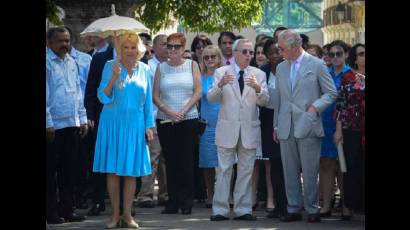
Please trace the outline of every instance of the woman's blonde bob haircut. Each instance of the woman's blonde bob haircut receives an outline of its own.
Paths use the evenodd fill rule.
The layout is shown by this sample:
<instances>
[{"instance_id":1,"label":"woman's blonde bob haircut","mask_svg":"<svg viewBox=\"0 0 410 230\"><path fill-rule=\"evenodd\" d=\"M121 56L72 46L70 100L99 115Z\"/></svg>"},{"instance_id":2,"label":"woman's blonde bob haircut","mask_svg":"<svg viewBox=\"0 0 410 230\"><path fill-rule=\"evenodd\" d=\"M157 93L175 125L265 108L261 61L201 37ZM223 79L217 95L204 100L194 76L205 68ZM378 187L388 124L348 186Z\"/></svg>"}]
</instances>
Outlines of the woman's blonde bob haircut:
<instances>
[{"instance_id":1,"label":"woman's blonde bob haircut","mask_svg":"<svg viewBox=\"0 0 410 230\"><path fill-rule=\"evenodd\" d=\"M132 42L130 43L136 44L138 54L137 55L137 61L139 61L144 55L146 51L146 47L145 46L142 42L142 40L138 35L138 34L132 31L126 31L126 32L120 35L120 39L119 44L121 48L121 54L122 56L123 46L126 41Z\"/></svg>"},{"instance_id":2,"label":"woman's blonde bob haircut","mask_svg":"<svg viewBox=\"0 0 410 230\"><path fill-rule=\"evenodd\" d=\"M202 74L206 74L208 70L208 69L204 62L203 57L205 54L216 55L217 57L217 64L216 68L223 66L222 59L222 53L219 47L215 45L207 45L204 49L202 53L202 58L200 58L200 66Z\"/></svg>"}]
</instances>

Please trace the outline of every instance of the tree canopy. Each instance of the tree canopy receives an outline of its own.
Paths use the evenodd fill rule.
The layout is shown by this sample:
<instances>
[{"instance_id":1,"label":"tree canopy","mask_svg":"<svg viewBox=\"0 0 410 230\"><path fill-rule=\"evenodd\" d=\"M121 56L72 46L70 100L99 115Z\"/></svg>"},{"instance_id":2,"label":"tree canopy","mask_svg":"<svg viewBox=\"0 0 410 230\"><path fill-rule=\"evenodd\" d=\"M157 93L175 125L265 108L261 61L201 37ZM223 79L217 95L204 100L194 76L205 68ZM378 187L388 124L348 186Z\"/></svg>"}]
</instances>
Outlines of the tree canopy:
<instances>
[{"instance_id":1,"label":"tree canopy","mask_svg":"<svg viewBox=\"0 0 410 230\"><path fill-rule=\"evenodd\" d=\"M143 23L154 32L158 31L169 26L173 23L172 19L177 19L186 30L194 32L206 32L210 33L243 28L251 25L251 23L259 21L262 15L262 8L261 4L262 0L208 0L204 1L198 0L142 0L142 6L136 10L136 18Z\"/></svg>"}]
</instances>

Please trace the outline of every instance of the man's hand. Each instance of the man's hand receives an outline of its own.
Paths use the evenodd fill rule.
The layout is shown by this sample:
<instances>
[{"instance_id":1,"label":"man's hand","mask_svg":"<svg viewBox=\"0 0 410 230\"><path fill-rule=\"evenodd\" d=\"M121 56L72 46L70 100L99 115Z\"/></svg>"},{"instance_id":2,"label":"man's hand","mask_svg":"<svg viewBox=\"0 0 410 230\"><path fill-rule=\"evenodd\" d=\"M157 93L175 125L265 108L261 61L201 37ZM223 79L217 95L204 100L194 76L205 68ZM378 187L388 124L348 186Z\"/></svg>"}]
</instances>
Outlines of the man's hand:
<instances>
[{"instance_id":1,"label":"man's hand","mask_svg":"<svg viewBox=\"0 0 410 230\"><path fill-rule=\"evenodd\" d=\"M245 84L254 89L256 93L260 93L261 89L260 85L259 85L255 76L255 75L252 74L248 76L244 79Z\"/></svg>"},{"instance_id":2,"label":"man's hand","mask_svg":"<svg viewBox=\"0 0 410 230\"><path fill-rule=\"evenodd\" d=\"M313 113L318 114L318 110L312 105L308 108L307 112L309 112Z\"/></svg>"},{"instance_id":3,"label":"man's hand","mask_svg":"<svg viewBox=\"0 0 410 230\"><path fill-rule=\"evenodd\" d=\"M274 129L273 136L273 141L278 144L279 142L278 138L277 137L277 130Z\"/></svg>"},{"instance_id":4,"label":"man's hand","mask_svg":"<svg viewBox=\"0 0 410 230\"><path fill-rule=\"evenodd\" d=\"M94 120L88 120L88 126L92 131L94 128L94 124L95 124Z\"/></svg>"},{"instance_id":5,"label":"man's hand","mask_svg":"<svg viewBox=\"0 0 410 230\"><path fill-rule=\"evenodd\" d=\"M148 127L145 131L146 139L148 142L152 141L153 139L153 131L149 128Z\"/></svg>"},{"instance_id":6,"label":"man's hand","mask_svg":"<svg viewBox=\"0 0 410 230\"><path fill-rule=\"evenodd\" d=\"M84 138L87 134L88 133L88 129L87 124L82 124L80 125L80 129L79 133L81 138Z\"/></svg>"},{"instance_id":7,"label":"man's hand","mask_svg":"<svg viewBox=\"0 0 410 230\"><path fill-rule=\"evenodd\" d=\"M52 143L54 141L55 137L55 131L53 127L49 127L51 128L46 128L46 140L50 143Z\"/></svg>"},{"instance_id":8,"label":"man's hand","mask_svg":"<svg viewBox=\"0 0 410 230\"><path fill-rule=\"evenodd\" d=\"M219 81L218 86L220 88L221 88L227 84L229 83L233 83L233 82L235 79L235 75L231 73L227 72L225 72L225 73L221 80Z\"/></svg>"}]
</instances>

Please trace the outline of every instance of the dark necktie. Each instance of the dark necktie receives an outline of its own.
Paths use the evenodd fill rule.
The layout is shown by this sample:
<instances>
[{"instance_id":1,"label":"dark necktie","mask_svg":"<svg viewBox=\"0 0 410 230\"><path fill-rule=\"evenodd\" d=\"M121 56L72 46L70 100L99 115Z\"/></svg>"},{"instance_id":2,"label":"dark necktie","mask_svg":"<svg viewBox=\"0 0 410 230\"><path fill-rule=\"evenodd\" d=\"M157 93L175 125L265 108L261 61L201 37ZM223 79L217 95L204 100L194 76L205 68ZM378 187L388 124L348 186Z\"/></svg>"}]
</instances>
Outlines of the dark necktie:
<instances>
[{"instance_id":1,"label":"dark necktie","mask_svg":"<svg viewBox=\"0 0 410 230\"><path fill-rule=\"evenodd\" d=\"M226 62L226 65L230 65L230 63L228 59Z\"/></svg>"},{"instance_id":2,"label":"dark necktie","mask_svg":"<svg viewBox=\"0 0 410 230\"><path fill-rule=\"evenodd\" d=\"M244 85L244 80L243 78L244 72L245 71L241 70L239 72L239 78L238 80L240 88L241 96L243 91Z\"/></svg>"}]
</instances>

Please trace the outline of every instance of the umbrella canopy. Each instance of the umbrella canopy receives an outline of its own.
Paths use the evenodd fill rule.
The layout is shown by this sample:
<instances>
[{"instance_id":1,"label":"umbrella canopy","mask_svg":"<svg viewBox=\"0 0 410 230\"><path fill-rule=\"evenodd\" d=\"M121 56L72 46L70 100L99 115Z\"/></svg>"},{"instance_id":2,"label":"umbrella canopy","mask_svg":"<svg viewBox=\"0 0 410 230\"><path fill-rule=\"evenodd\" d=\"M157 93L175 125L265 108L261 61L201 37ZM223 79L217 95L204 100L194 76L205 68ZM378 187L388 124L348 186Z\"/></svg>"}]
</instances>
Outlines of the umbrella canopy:
<instances>
[{"instance_id":1,"label":"umbrella canopy","mask_svg":"<svg viewBox=\"0 0 410 230\"><path fill-rule=\"evenodd\" d=\"M115 7L113 3L111 7L112 12L112 16L98 19L85 28L83 32L80 33L81 36L99 36L104 38L114 34L115 31L117 36L127 31L135 31L136 33L145 32L149 32L149 29L145 27L142 23L138 21L133 18L115 15Z\"/></svg>"}]
</instances>

